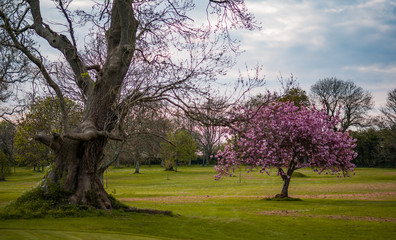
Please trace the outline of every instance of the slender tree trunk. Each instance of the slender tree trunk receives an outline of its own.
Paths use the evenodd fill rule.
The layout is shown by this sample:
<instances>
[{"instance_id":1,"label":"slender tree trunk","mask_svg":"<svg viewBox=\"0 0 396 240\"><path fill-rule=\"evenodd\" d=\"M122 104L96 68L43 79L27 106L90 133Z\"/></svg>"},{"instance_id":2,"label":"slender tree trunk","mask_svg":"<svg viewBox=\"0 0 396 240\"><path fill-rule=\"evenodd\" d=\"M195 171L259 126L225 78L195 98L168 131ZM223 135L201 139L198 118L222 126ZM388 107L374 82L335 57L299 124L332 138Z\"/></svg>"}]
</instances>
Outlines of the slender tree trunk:
<instances>
[{"instance_id":1,"label":"slender tree trunk","mask_svg":"<svg viewBox=\"0 0 396 240\"><path fill-rule=\"evenodd\" d=\"M291 178L294 171L294 164L290 164L291 168L288 169L286 174L280 167L279 172L283 180L283 186L280 194L278 194L274 197L279 198L285 198L289 197L288 192L288 190L290 183Z\"/></svg>"},{"instance_id":2,"label":"slender tree trunk","mask_svg":"<svg viewBox=\"0 0 396 240\"><path fill-rule=\"evenodd\" d=\"M9 165L8 172L11 173L12 165L12 157L9 157Z\"/></svg>"},{"instance_id":3,"label":"slender tree trunk","mask_svg":"<svg viewBox=\"0 0 396 240\"><path fill-rule=\"evenodd\" d=\"M140 172L140 164L139 160L135 160L135 170L134 174L139 174Z\"/></svg>"},{"instance_id":4,"label":"slender tree trunk","mask_svg":"<svg viewBox=\"0 0 396 240\"><path fill-rule=\"evenodd\" d=\"M286 177L287 178L283 180L284 182L281 193L279 197L283 198L288 197L289 197L288 192L288 190L290 182L290 178Z\"/></svg>"},{"instance_id":5,"label":"slender tree trunk","mask_svg":"<svg viewBox=\"0 0 396 240\"><path fill-rule=\"evenodd\" d=\"M178 164L178 160L176 160L175 163L175 172L177 172Z\"/></svg>"}]
</instances>

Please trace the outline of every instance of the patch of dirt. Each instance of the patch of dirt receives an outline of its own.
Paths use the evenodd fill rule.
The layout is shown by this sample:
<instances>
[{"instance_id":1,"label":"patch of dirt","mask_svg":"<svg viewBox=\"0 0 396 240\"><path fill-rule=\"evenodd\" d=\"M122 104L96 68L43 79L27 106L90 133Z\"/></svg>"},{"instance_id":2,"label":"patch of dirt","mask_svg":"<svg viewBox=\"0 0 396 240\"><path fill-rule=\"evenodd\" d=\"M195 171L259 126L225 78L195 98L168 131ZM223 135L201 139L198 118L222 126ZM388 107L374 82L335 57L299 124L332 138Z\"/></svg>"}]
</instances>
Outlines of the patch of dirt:
<instances>
[{"instance_id":1,"label":"patch of dirt","mask_svg":"<svg viewBox=\"0 0 396 240\"><path fill-rule=\"evenodd\" d=\"M151 197L146 197L124 198L119 198L119 200L131 202L136 201L145 201L167 203L197 203L215 199L227 199L231 198L250 199L262 199L275 196L261 195L253 195L233 196L219 195L215 196L203 195L198 195L194 196L173 196ZM377 201L386 200L396 200L396 192L374 192L370 193L365 193L343 194L328 194L306 195L291 195L291 197L303 199L332 199L355 200L379 200Z\"/></svg>"},{"instance_id":2,"label":"patch of dirt","mask_svg":"<svg viewBox=\"0 0 396 240\"><path fill-rule=\"evenodd\" d=\"M357 216L335 215L320 215L306 214L302 213L307 211L302 210L281 210L279 211L266 211L258 212L259 215L273 215L291 217L300 217L321 218L328 218L332 219L351 220L380 222L389 222L396 223L396 218L381 218L375 217L361 216Z\"/></svg>"},{"instance_id":3,"label":"patch of dirt","mask_svg":"<svg viewBox=\"0 0 396 240\"><path fill-rule=\"evenodd\" d=\"M219 199L232 198L236 196L214 196L204 195L200 195L198 196L173 196L153 197L133 198L119 198L120 201L149 201L153 202L170 203L182 203L201 202L212 199Z\"/></svg>"},{"instance_id":4,"label":"patch of dirt","mask_svg":"<svg viewBox=\"0 0 396 240\"><path fill-rule=\"evenodd\" d=\"M310 186L297 186L292 189L298 190L302 190L308 192L333 192L331 193L344 192L364 191L375 192L381 191L386 192L395 191L396 187L396 180L395 182L385 183L376 183L370 184L362 183L340 184L335 184L318 186L314 185Z\"/></svg>"},{"instance_id":5,"label":"patch of dirt","mask_svg":"<svg viewBox=\"0 0 396 240\"><path fill-rule=\"evenodd\" d=\"M303 199L334 199L355 200L396 200L396 192L372 192L370 193L363 193L343 194L328 194L308 195L293 195L293 197L295 197Z\"/></svg>"}]
</instances>

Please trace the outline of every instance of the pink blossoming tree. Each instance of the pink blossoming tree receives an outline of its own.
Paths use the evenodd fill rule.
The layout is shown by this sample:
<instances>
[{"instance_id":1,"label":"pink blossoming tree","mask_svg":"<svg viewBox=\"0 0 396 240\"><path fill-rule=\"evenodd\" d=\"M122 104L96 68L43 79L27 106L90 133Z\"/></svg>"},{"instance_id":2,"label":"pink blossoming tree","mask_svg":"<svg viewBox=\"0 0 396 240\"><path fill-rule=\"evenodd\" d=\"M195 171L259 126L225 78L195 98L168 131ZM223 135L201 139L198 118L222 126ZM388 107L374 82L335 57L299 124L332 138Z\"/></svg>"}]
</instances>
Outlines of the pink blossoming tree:
<instances>
[{"instance_id":1,"label":"pink blossoming tree","mask_svg":"<svg viewBox=\"0 0 396 240\"><path fill-rule=\"evenodd\" d=\"M277 168L277 174L281 176L284 183L281 193L275 196L281 198L288 197L288 190L291 177L294 171L301 168L311 167L314 171L335 174L339 176L349 176L349 172L353 170L355 166L350 162L358 155L354 150L356 140L351 137L348 132L343 133L342 130L335 130L340 121L339 117L333 118L330 122L328 116L324 111L320 111L315 108L309 109L303 106L297 107L291 102L274 102L258 110L240 109L234 118L242 116L252 118L244 124L236 124L228 129L229 142L223 151L219 151L216 156L219 161L215 168L218 173L215 177L219 179L223 176L231 176L233 171L242 164L247 166L248 170L259 167L261 173L265 172L269 175L269 168Z\"/></svg>"}]
</instances>

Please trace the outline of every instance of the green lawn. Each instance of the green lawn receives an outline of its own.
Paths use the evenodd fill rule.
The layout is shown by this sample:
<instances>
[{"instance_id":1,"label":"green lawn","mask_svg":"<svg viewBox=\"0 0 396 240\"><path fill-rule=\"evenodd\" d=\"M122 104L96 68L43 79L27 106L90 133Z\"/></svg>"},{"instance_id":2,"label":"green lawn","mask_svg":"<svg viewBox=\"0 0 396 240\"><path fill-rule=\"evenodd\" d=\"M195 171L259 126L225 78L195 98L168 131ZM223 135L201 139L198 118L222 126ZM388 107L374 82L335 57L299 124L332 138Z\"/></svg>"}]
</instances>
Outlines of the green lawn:
<instances>
[{"instance_id":1,"label":"green lawn","mask_svg":"<svg viewBox=\"0 0 396 240\"><path fill-rule=\"evenodd\" d=\"M214 171L212 167L180 167L178 173L167 173L157 166L150 167L142 166L140 174L134 174L132 168L110 169L107 174L107 190L119 199L130 206L174 211L175 217L132 213L123 215L77 218L55 218L0 220L0 239L157 239L377 239L396 239L396 169L357 169L356 174L350 178L338 178L334 176L319 175L309 170L300 170L308 177L291 178L290 196L299 197L303 201L267 201L262 198L273 196L279 192L282 186L282 180L275 173L270 176L256 172L249 173L237 172L235 177L214 181ZM34 173L30 170L18 169L16 174L9 176L5 182L0 182L0 210L10 201L17 198L22 192L34 186L40 181L42 174Z\"/></svg>"}]
</instances>

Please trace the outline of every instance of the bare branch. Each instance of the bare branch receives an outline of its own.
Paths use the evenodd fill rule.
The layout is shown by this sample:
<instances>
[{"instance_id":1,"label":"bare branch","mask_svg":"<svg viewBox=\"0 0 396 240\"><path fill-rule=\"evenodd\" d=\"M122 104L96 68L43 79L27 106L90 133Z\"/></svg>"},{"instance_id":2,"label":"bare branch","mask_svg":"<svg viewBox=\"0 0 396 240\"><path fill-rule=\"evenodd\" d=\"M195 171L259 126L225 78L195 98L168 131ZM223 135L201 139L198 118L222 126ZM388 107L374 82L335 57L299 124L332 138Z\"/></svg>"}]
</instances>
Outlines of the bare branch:
<instances>
[{"instance_id":1,"label":"bare branch","mask_svg":"<svg viewBox=\"0 0 396 240\"><path fill-rule=\"evenodd\" d=\"M91 78L87 75L87 71L85 67L77 53L77 49L73 45L64 35L56 33L50 28L48 24L43 23L41 15L39 0L28 0L27 2L29 3L34 22L33 26L37 34L43 38L53 47L57 49L64 55L66 59L69 63L75 75L76 83L86 96L93 87L93 82Z\"/></svg>"},{"instance_id":2,"label":"bare branch","mask_svg":"<svg viewBox=\"0 0 396 240\"><path fill-rule=\"evenodd\" d=\"M67 112L66 105L63 94L59 87L51 77L47 71L42 61L34 56L17 38L14 33L12 28L11 27L9 20L2 10L0 10L0 16L3 20L5 23L4 28L13 42L16 48L18 49L25 54L25 56L29 58L39 69L45 79L49 85L55 92L60 101L61 109L63 117L62 120L66 131L68 128L68 116Z\"/></svg>"},{"instance_id":3,"label":"bare branch","mask_svg":"<svg viewBox=\"0 0 396 240\"><path fill-rule=\"evenodd\" d=\"M68 132L63 135L63 137L64 137L75 140L84 141L89 141L98 138L99 134L99 133L93 123L89 121L86 121L81 124L81 128L82 128L81 132Z\"/></svg>"},{"instance_id":4,"label":"bare branch","mask_svg":"<svg viewBox=\"0 0 396 240\"><path fill-rule=\"evenodd\" d=\"M39 133L33 138L36 140L46 145L52 149L56 152L60 150L61 146L62 139L60 135L55 133L51 136L47 135L44 133Z\"/></svg>"}]
</instances>

